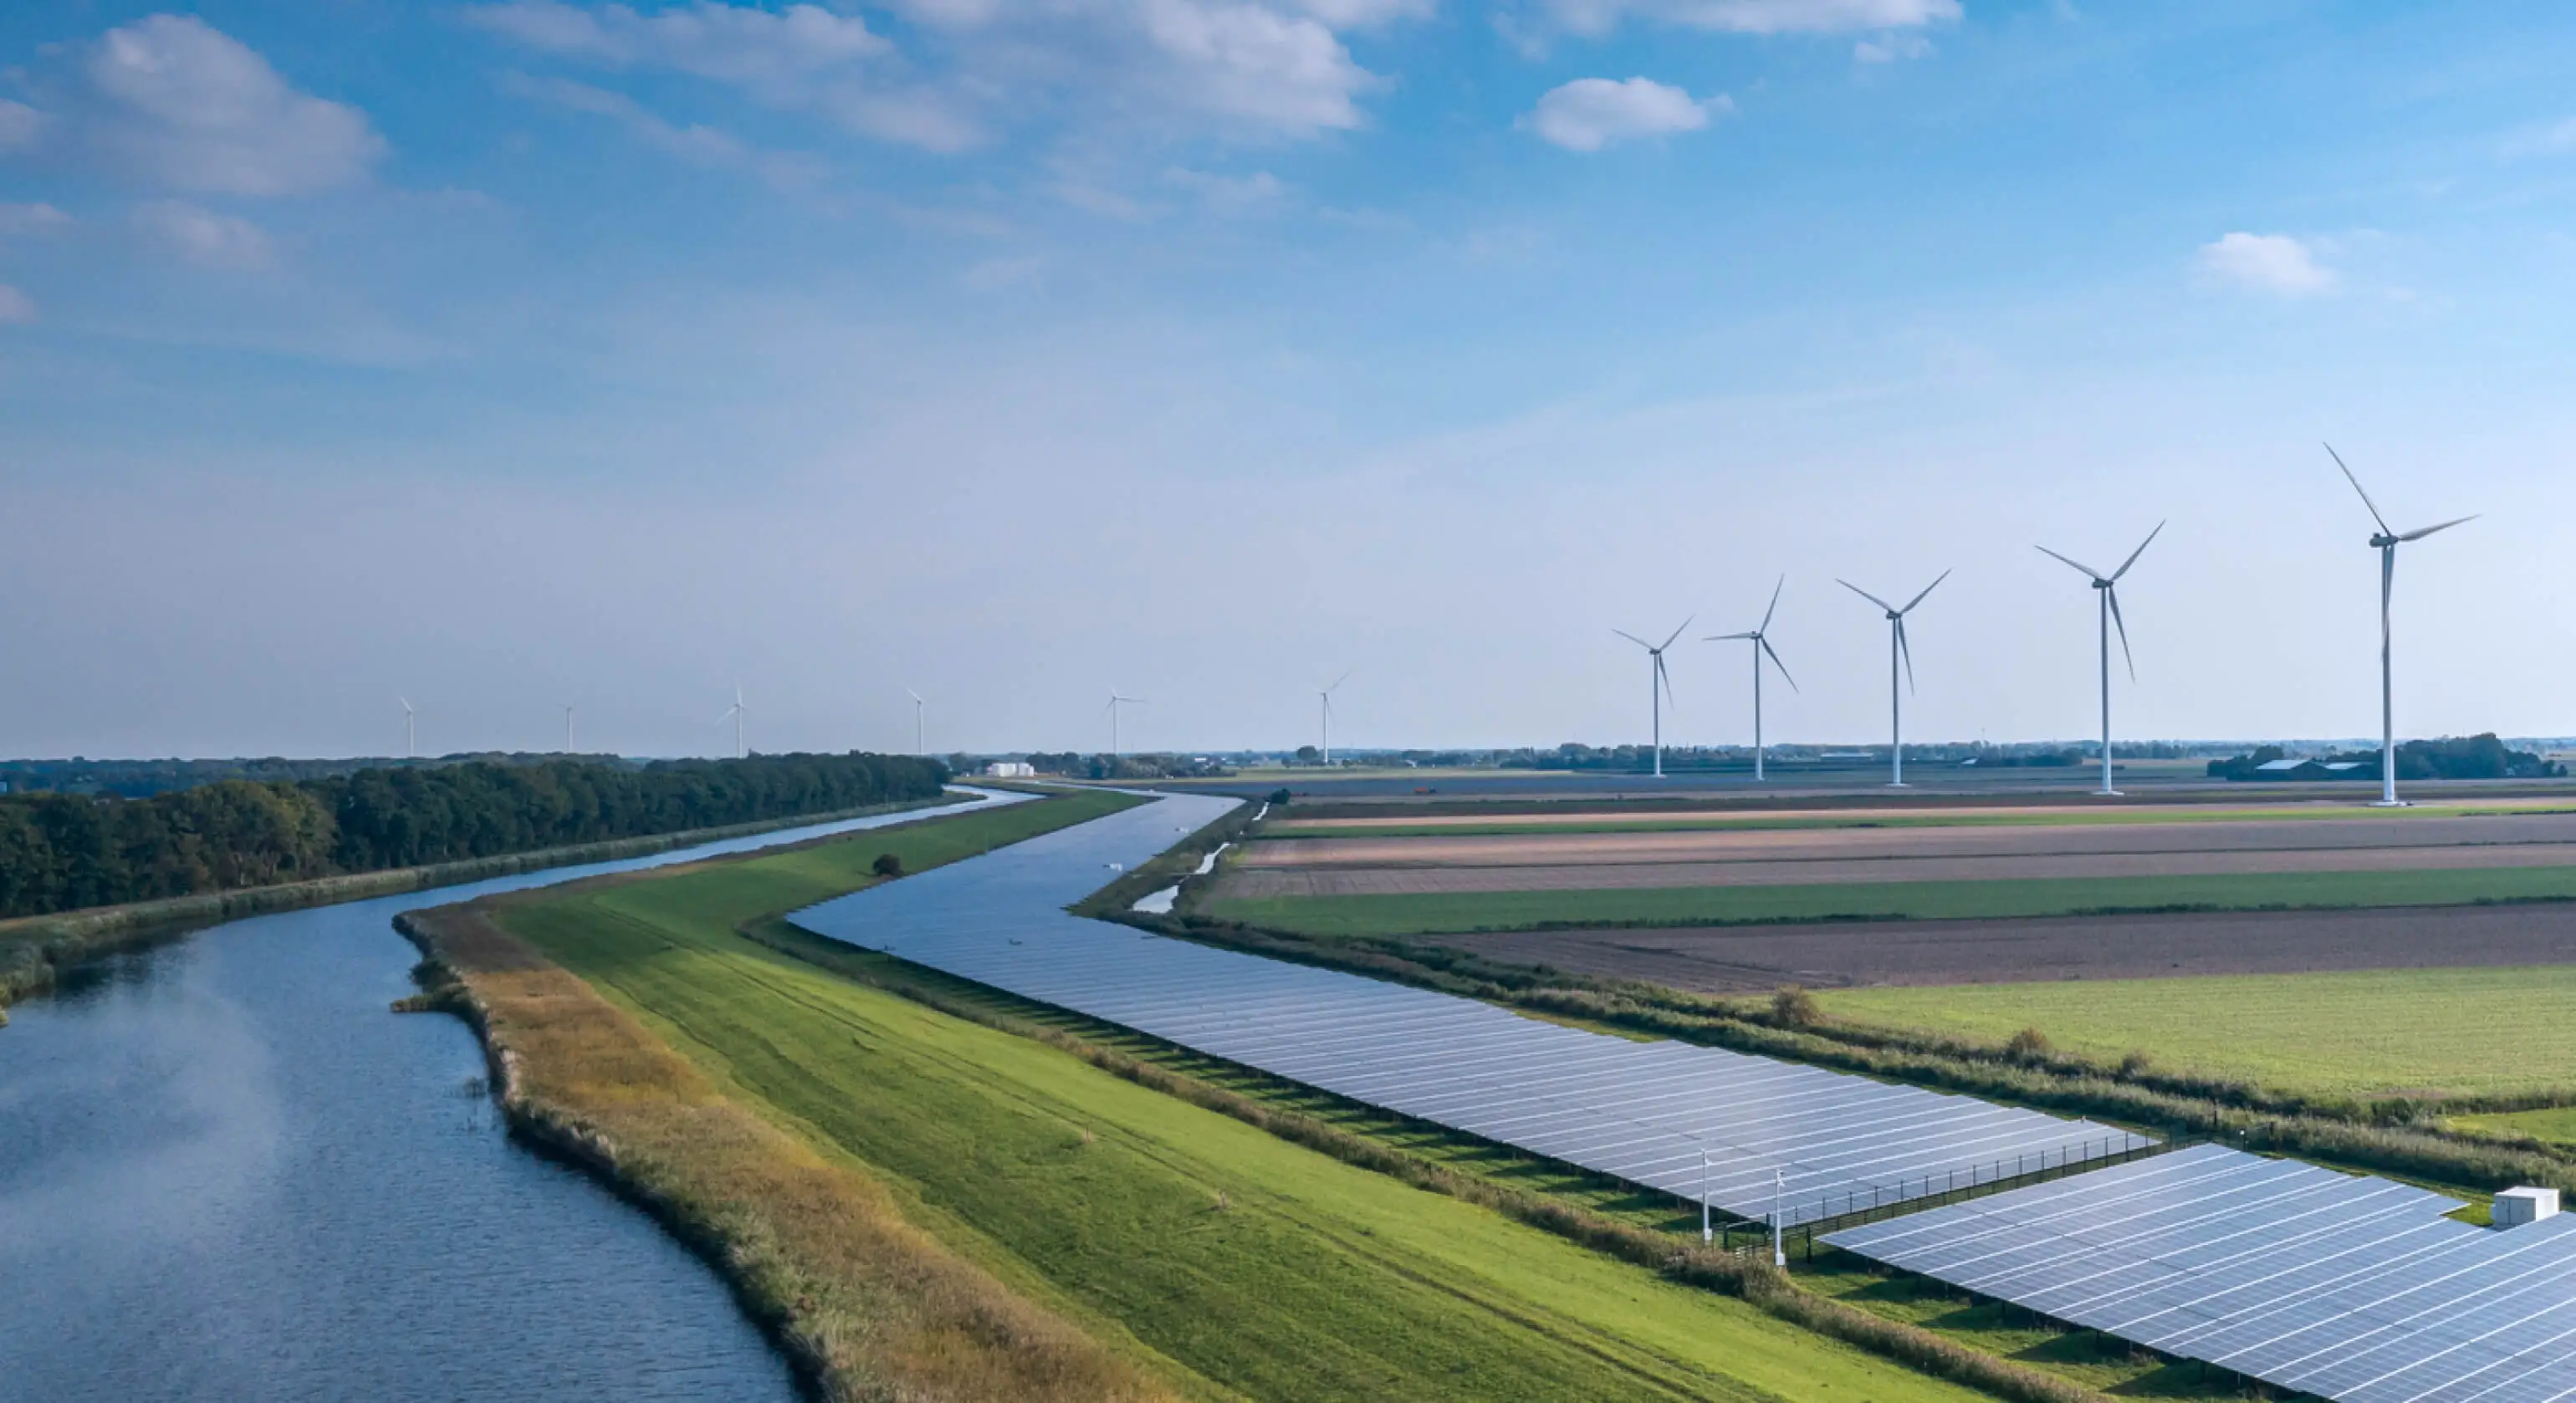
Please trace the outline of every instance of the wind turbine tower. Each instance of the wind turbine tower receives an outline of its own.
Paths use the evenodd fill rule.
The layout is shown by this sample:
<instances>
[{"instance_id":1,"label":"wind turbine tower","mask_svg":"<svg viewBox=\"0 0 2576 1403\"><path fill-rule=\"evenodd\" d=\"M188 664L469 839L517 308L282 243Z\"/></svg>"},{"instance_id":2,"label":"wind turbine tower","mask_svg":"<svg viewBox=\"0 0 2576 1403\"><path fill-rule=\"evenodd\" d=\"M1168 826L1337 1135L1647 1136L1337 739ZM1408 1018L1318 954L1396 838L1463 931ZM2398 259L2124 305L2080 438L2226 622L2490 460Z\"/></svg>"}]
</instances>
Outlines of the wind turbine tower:
<instances>
[{"instance_id":1,"label":"wind turbine tower","mask_svg":"<svg viewBox=\"0 0 2576 1403\"><path fill-rule=\"evenodd\" d=\"M1652 710L1653 772L1655 778L1663 777L1660 731L1660 705L1670 697L1669 679L1664 656L1665 650L1689 625L1691 618L1686 618L1662 644L1650 644L1641 638L1615 628L1613 632L1645 649L1650 658L1650 706Z\"/></svg>"},{"instance_id":2,"label":"wind turbine tower","mask_svg":"<svg viewBox=\"0 0 2576 1403\"><path fill-rule=\"evenodd\" d=\"M406 698L398 696L398 701L403 708L405 723L406 742L405 759L416 758L416 711Z\"/></svg>"},{"instance_id":3,"label":"wind turbine tower","mask_svg":"<svg viewBox=\"0 0 2576 1403\"><path fill-rule=\"evenodd\" d=\"M915 702L916 718L916 740L915 755L919 756L926 753L924 746L924 700L918 692L907 688L907 694Z\"/></svg>"},{"instance_id":4,"label":"wind turbine tower","mask_svg":"<svg viewBox=\"0 0 2576 1403\"><path fill-rule=\"evenodd\" d=\"M1784 574L1775 585L1775 592L1760 626L1756 630L1706 637L1703 641L1749 641L1752 645L1754 744L1755 754L1754 780L1759 783L1765 779L1762 721L1762 694L1763 662L1766 655L1795 692L1798 687L1768 641L1767 635L1785 580Z\"/></svg>"},{"instance_id":5,"label":"wind turbine tower","mask_svg":"<svg viewBox=\"0 0 2576 1403\"><path fill-rule=\"evenodd\" d=\"M1113 764L1123 756L1119 726L1121 705L1146 705L1145 699L1124 696L1113 688L1106 706L1112 722L1112 753Z\"/></svg>"},{"instance_id":6,"label":"wind turbine tower","mask_svg":"<svg viewBox=\"0 0 2576 1403\"><path fill-rule=\"evenodd\" d=\"M1847 581L1836 581L1883 610L1891 626L1891 703L1892 733L1890 787L1906 787L1902 777L1902 744L1901 703L1904 692L1914 688L1904 618L1952 573L1947 569L1900 610ZM1900 691L1897 674L1901 662L1905 687Z\"/></svg>"},{"instance_id":7,"label":"wind turbine tower","mask_svg":"<svg viewBox=\"0 0 2576 1403\"><path fill-rule=\"evenodd\" d=\"M2380 551L2382 563L2381 615L2382 627L2383 776L2383 795L2374 806L2389 807L2403 806L2395 788L2395 746L2393 730L2393 706L2391 601L2397 545L2409 543L2477 518L2473 516L2454 519L2405 533L2394 533L2356 478L2328 444L2326 449L2366 504L2380 530L2369 539L2369 544Z\"/></svg>"},{"instance_id":8,"label":"wind turbine tower","mask_svg":"<svg viewBox=\"0 0 2576 1403\"><path fill-rule=\"evenodd\" d=\"M1350 674L1348 671L1329 685L1317 690L1320 704L1322 736L1321 764L1328 769L1332 763L1332 752L1330 738L1330 725L1333 713L1332 706L1332 693L1347 680Z\"/></svg>"},{"instance_id":9,"label":"wind turbine tower","mask_svg":"<svg viewBox=\"0 0 2576 1403\"><path fill-rule=\"evenodd\" d=\"M749 711L744 701L741 686L737 683L735 700L731 707L717 719L719 725L728 720L732 721L736 734L736 759L747 758L744 736L744 723Z\"/></svg>"},{"instance_id":10,"label":"wind turbine tower","mask_svg":"<svg viewBox=\"0 0 2576 1403\"><path fill-rule=\"evenodd\" d=\"M574 719L575 705L568 703L563 706L565 721L565 735L564 752L568 755L575 753L574 732Z\"/></svg>"},{"instance_id":11,"label":"wind turbine tower","mask_svg":"<svg viewBox=\"0 0 2576 1403\"><path fill-rule=\"evenodd\" d=\"M2117 796L2121 793L2114 786L2110 710L2111 675L2108 664L2108 647L2113 628L2117 628L2131 679L2136 680L2134 665L2116 595L2116 585L2161 530L2161 521L2125 562L2108 576L2046 547L2035 548L2088 576L2097 595L2097 612L2099 616L2102 743L2101 764L2102 782L2098 795Z\"/></svg>"}]
</instances>

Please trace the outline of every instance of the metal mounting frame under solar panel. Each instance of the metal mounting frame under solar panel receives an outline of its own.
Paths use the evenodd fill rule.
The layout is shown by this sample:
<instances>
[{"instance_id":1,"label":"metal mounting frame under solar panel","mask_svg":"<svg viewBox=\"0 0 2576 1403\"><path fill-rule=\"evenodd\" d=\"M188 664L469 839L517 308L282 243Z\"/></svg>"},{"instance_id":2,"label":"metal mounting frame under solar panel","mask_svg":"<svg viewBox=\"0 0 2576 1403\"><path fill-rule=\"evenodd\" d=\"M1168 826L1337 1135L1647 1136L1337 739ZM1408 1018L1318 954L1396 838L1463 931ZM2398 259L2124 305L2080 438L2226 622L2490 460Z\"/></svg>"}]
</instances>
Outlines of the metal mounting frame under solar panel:
<instances>
[{"instance_id":1,"label":"metal mounting frame under solar panel","mask_svg":"<svg viewBox=\"0 0 2576 1403\"><path fill-rule=\"evenodd\" d=\"M2411 1186L2208 1145L1827 1235L1827 1244L2084 1327L2293 1390L2356 1403L2531 1403L2576 1398L2576 1215L2506 1230L2482 1229L2444 1217L2458 1202Z\"/></svg>"},{"instance_id":2,"label":"metal mounting frame under solar panel","mask_svg":"<svg viewBox=\"0 0 2576 1403\"><path fill-rule=\"evenodd\" d=\"M1529 1018L1472 999L1145 934L1129 927L1074 918L1061 909L1236 806L1232 799L1174 796L793 913L800 927L1346 1097L1673 1194L1759 1221L1775 1208L1787 1226L2147 1149L2151 1139L2112 1128L1770 1059L1677 1042L1638 1042Z\"/></svg>"}]
</instances>

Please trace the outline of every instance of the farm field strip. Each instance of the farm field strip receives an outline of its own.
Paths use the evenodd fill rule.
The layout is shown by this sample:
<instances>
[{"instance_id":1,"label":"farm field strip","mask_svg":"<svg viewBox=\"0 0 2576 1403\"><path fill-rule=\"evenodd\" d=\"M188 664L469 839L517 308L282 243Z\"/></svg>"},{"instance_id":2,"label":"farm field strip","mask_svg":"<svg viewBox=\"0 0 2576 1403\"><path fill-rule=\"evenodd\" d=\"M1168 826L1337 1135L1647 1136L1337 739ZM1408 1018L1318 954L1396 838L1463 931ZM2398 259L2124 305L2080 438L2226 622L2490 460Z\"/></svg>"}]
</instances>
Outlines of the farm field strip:
<instances>
[{"instance_id":1,"label":"farm field strip","mask_svg":"<svg viewBox=\"0 0 2576 1403\"><path fill-rule=\"evenodd\" d=\"M2372 970L2301 974L1830 990L1816 996L1828 1015L1867 1025L1936 1032L1997 1044L2023 1028L2037 1028L2062 1049L2109 1060L2144 1049L2161 1068L2248 1080L2276 1089L2335 1096L2384 1096L2436 1091L2484 1095L2557 1090L2576 1079L2576 965Z\"/></svg>"},{"instance_id":2,"label":"farm field strip","mask_svg":"<svg viewBox=\"0 0 2576 1403\"><path fill-rule=\"evenodd\" d=\"M1163 1367L1196 1396L1454 1400L1548 1397L1969 1403L1984 1396L1918 1375L1773 1319L1743 1302L1680 1286L1458 1200L1412 1189L1101 1071L1046 1045L936 1013L893 994L846 981L739 937L738 925L864 883L874 841L550 897L505 912L508 926L636 1014L709 1076L831 1152L864 1164L894 1187L916 1222L1010 1281Z\"/></svg>"},{"instance_id":3,"label":"farm field strip","mask_svg":"<svg viewBox=\"0 0 2576 1403\"><path fill-rule=\"evenodd\" d=\"M1455 892L1246 899L1215 893L1201 908L1206 916L1310 936L1378 936L1523 930L1544 927L1695 925L1821 920L1998 918L2211 910L2330 909L2576 900L2576 867L2543 867L1946 881Z\"/></svg>"},{"instance_id":4,"label":"farm field strip","mask_svg":"<svg viewBox=\"0 0 2576 1403\"><path fill-rule=\"evenodd\" d=\"M2301 805L2205 805L2165 804L2117 808L2063 806L1788 810L1778 812L1501 814L1272 819L1262 830L1263 837L1296 838L1494 836L1655 831L1749 831L1868 828L2075 827L2248 822L2341 822L2407 823L2433 819L2498 815L2576 814L2576 795L2567 799L2458 801L2391 810L2367 808L2358 801L2323 800Z\"/></svg>"}]
</instances>

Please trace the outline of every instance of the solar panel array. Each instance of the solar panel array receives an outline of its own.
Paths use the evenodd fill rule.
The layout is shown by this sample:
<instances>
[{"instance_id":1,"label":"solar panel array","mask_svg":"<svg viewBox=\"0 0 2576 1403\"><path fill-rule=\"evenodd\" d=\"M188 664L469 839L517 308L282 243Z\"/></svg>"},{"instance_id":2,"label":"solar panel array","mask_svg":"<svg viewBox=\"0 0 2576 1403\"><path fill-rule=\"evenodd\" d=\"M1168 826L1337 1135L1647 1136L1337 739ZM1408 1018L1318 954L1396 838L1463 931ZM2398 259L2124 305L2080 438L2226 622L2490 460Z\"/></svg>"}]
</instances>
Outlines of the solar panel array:
<instances>
[{"instance_id":1,"label":"solar panel array","mask_svg":"<svg viewBox=\"0 0 2576 1403\"><path fill-rule=\"evenodd\" d=\"M1784 1226L2142 1149L2152 1142L2124 1131L1764 1058L1675 1042L1638 1042L1528 1018L1476 1000L1144 934L1130 927L1073 918L1060 909L1233 807L1234 800L1176 796L794 913L799 927L1351 1098L1713 1206L1755 1220L1778 1210Z\"/></svg>"},{"instance_id":2,"label":"solar panel array","mask_svg":"<svg viewBox=\"0 0 2576 1403\"><path fill-rule=\"evenodd\" d=\"M2500 1231L2444 1218L2458 1202L2406 1185L2208 1145L1828 1235L1826 1243L1989 1297L2293 1390L2354 1403L2524 1403L2576 1398L2576 1214Z\"/></svg>"}]
</instances>

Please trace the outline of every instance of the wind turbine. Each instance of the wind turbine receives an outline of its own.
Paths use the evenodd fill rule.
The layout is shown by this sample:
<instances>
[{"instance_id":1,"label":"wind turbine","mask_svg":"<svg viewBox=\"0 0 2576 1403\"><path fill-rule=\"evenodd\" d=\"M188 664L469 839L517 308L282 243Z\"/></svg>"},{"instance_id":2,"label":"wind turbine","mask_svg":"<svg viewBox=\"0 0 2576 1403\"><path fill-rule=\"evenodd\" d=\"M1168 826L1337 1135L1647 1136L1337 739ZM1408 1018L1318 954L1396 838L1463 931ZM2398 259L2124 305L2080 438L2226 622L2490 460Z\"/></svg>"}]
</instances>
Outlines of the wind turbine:
<instances>
[{"instance_id":1,"label":"wind turbine","mask_svg":"<svg viewBox=\"0 0 2576 1403\"><path fill-rule=\"evenodd\" d=\"M2444 522L2405 533L2394 533L2356 478L2329 445L2325 447L2366 505L2380 529L2368 542L2382 554L2381 618L2382 622L2383 782L2383 797L2374 806L2389 807L2403 806L2395 788L2395 745L2393 731L2393 692L2391 650L2391 603L2396 547L2477 518L2473 515Z\"/></svg>"},{"instance_id":2,"label":"wind turbine","mask_svg":"<svg viewBox=\"0 0 2576 1403\"><path fill-rule=\"evenodd\" d=\"M1350 672L1346 671L1342 676L1329 685L1317 690L1321 712L1322 734L1321 763L1328 769L1331 765L1330 724L1332 717L1332 693L1349 678Z\"/></svg>"},{"instance_id":3,"label":"wind turbine","mask_svg":"<svg viewBox=\"0 0 2576 1403\"><path fill-rule=\"evenodd\" d=\"M1660 731L1660 706L1663 701L1670 698L1669 678L1664 659L1664 651L1689 625L1691 618L1686 618L1662 644L1651 644L1636 636L1617 629L1612 631L1646 650L1650 658L1650 702L1653 720L1654 777L1663 777Z\"/></svg>"},{"instance_id":4,"label":"wind turbine","mask_svg":"<svg viewBox=\"0 0 2576 1403\"><path fill-rule=\"evenodd\" d=\"M398 701L403 709L405 720L406 742L405 759L416 758L416 711L406 698L398 696Z\"/></svg>"},{"instance_id":5,"label":"wind turbine","mask_svg":"<svg viewBox=\"0 0 2576 1403\"><path fill-rule=\"evenodd\" d=\"M1775 585L1775 592L1760 626L1751 631L1705 637L1702 641L1750 641L1753 646L1752 666L1753 674L1755 765L1754 779L1758 782L1765 780L1762 723L1762 691L1763 659L1766 654L1795 692L1798 688L1767 639L1767 630L1772 620L1785 580L1784 574Z\"/></svg>"},{"instance_id":6,"label":"wind turbine","mask_svg":"<svg viewBox=\"0 0 2576 1403\"><path fill-rule=\"evenodd\" d=\"M1951 572L1947 569L1903 608L1897 608L1838 577L1837 582L1884 610L1891 627L1892 776L1889 787L1906 787L1902 777L1901 693L1897 685L1897 671L1901 660L1907 691L1912 689L1913 677L1904 623L1905 616L1921 603Z\"/></svg>"},{"instance_id":7,"label":"wind turbine","mask_svg":"<svg viewBox=\"0 0 2576 1403\"><path fill-rule=\"evenodd\" d=\"M1120 706L1146 704L1145 699L1124 696L1113 688L1109 696L1107 707L1112 722L1113 742L1112 754L1113 764L1123 755L1119 734Z\"/></svg>"},{"instance_id":8,"label":"wind turbine","mask_svg":"<svg viewBox=\"0 0 2576 1403\"><path fill-rule=\"evenodd\" d=\"M744 742L744 720L748 713L739 682L737 683L735 700L732 706L718 718L717 724L721 725L727 720L732 720L736 733L737 759L748 758Z\"/></svg>"},{"instance_id":9,"label":"wind turbine","mask_svg":"<svg viewBox=\"0 0 2576 1403\"><path fill-rule=\"evenodd\" d=\"M575 750L574 739L574 719L575 705L568 703L563 706L566 726L564 752L568 755L573 754Z\"/></svg>"},{"instance_id":10,"label":"wind turbine","mask_svg":"<svg viewBox=\"0 0 2576 1403\"><path fill-rule=\"evenodd\" d=\"M924 754L924 724L923 720L924 700L918 692L907 688L907 694L915 702L916 716L916 756Z\"/></svg>"},{"instance_id":11,"label":"wind turbine","mask_svg":"<svg viewBox=\"0 0 2576 1403\"><path fill-rule=\"evenodd\" d=\"M2110 715L2110 694L2111 676L2108 665L2108 646L2113 628L2117 626L2130 676L2135 681L2134 659L2130 651L2116 595L2116 585L2165 525L2161 521L2125 562L2108 576L2044 546L2034 548L2088 576L2098 597L2097 612L2099 616L2102 735L2102 784L2097 794L2116 797L2121 793L2114 787Z\"/></svg>"}]
</instances>

